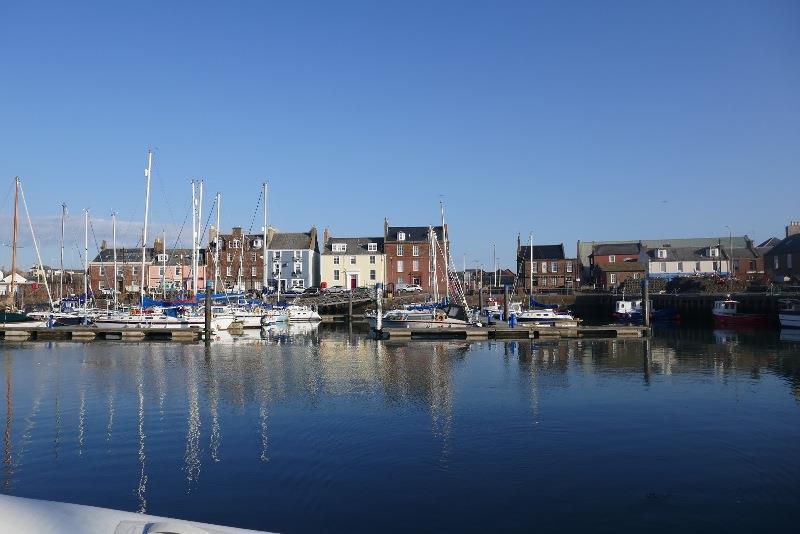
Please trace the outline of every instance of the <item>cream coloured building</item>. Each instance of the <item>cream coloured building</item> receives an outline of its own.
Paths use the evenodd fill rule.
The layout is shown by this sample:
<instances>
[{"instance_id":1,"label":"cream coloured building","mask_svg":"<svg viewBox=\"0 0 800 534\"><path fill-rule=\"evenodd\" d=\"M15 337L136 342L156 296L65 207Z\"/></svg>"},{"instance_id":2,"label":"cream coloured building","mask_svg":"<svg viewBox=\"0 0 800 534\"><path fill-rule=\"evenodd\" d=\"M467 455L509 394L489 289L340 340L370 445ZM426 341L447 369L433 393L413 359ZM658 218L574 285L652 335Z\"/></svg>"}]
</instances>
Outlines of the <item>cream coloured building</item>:
<instances>
[{"instance_id":1,"label":"cream coloured building","mask_svg":"<svg viewBox=\"0 0 800 534\"><path fill-rule=\"evenodd\" d=\"M320 287L342 286L346 288L374 287L376 283L385 284L385 266L384 237L365 237L339 238L325 235L320 260Z\"/></svg>"}]
</instances>

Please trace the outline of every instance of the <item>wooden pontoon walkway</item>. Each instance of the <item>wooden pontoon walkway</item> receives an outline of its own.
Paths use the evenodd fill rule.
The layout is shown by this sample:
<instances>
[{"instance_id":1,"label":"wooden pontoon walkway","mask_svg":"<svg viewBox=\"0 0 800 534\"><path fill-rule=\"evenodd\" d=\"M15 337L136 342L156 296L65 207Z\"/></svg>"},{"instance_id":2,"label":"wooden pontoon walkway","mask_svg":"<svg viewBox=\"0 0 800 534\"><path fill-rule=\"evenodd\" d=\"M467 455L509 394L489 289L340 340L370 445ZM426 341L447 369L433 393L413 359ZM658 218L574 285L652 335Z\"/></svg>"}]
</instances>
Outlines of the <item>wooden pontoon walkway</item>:
<instances>
[{"instance_id":1,"label":"wooden pontoon walkway","mask_svg":"<svg viewBox=\"0 0 800 534\"><path fill-rule=\"evenodd\" d=\"M471 327L467 328L416 330L397 328L383 328L382 335L391 339L501 339L529 339L544 338L548 339L571 338L604 338L627 337L642 337L648 335L649 327L630 325L575 326L567 327L559 327L528 325L519 325L512 328L505 324L499 324L486 327Z\"/></svg>"},{"instance_id":2,"label":"wooden pontoon walkway","mask_svg":"<svg viewBox=\"0 0 800 534\"><path fill-rule=\"evenodd\" d=\"M202 339L203 333L202 328L118 328L75 326L49 328L39 327L6 327L0 326L0 338L10 341L45 340L75 340L86 341L98 339L103 340L112 340L135 341L149 340L190 342Z\"/></svg>"}]
</instances>

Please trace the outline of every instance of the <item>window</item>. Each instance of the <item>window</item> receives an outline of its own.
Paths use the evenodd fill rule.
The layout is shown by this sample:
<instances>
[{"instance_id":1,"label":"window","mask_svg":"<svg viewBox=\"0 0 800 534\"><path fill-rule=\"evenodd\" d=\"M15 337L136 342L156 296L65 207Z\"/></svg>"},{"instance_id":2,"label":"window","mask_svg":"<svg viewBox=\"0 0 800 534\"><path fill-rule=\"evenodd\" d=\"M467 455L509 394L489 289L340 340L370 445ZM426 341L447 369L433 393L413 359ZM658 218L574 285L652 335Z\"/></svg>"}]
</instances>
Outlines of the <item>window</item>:
<instances>
[{"instance_id":1,"label":"window","mask_svg":"<svg viewBox=\"0 0 800 534\"><path fill-rule=\"evenodd\" d=\"M105 274L105 267L102 265L100 265L98 271L99 276L104 276Z\"/></svg>"},{"instance_id":2,"label":"window","mask_svg":"<svg viewBox=\"0 0 800 534\"><path fill-rule=\"evenodd\" d=\"M292 279L291 282L292 287L295 288L300 289L304 289L304 285L305 285L304 279Z\"/></svg>"},{"instance_id":3,"label":"window","mask_svg":"<svg viewBox=\"0 0 800 534\"><path fill-rule=\"evenodd\" d=\"M683 262L678 262L677 267L678 272L683 272Z\"/></svg>"},{"instance_id":4,"label":"window","mask_svg":"<svg viewBox=\"0 0 800 534\"><path fill-rule=\"evenodd\" d=\"M101 290L105 289L105 285L103 281L98 281L98 290L103 291Z\"/></svg>"},{"instance_id":5,"label":"window","mask_svg":"<svg viewBox=\"0 0 800 534\"><path fill-rule=\"evenodd\" d=\"M346 243L334 243L332 246L332 251L335 252L346 252L347 247Z\"/></svg>"},{"instance_id":6,"label":"window","mask_svg":"<svg viewBox=\"0 0 800 534\"><path fill-rule=\"evenodd\" d=\"M175 276L181 277L181 271L182 269L180 265L176 265L178 266L175 266Z\"/></svg>"},{"instance_id":7,"label":"window","mask_svg":"<svg viewBox=\"0 0 800 534\"><path fill-rule=\"evenodd\" d=\"M616 258L615 255L610 255L609 258L609 263L614 263L616 262Z\"/></svg>"},{"instance_id":8,"label":"window","mask_svg":"<svg viewBox=\"0 0 800 534\"><path fill-rule=\"evenodd\" d=\"M547 273L547 262L541 262L541 272L543 273Z\"/></svg>"},{"instance_id":9,"label":"window","mask_svg":"<svg viewBox=\"0 0 800 534\"><path fill-rule=\"evenodd\" d=\"M257 268L255 267L251 267L251 276L253 277L257 276Z\"/></svg>"},{"instance_id":10,"label":"window","mask_svg":"<svg viewBox=\"0 0 800 534\"><path fill-rule=\"evenodd\" d=\"M416 272L419 271L419 260L413 260L412 265L412 271Z\"/></svg>"},{"instance_id":11,"label":"window","mask_svg":"<svg viewBox=\"0 0 800 534\"><path fill-rule=\"evenodd\" d=\"M232 260L232 254L228 252L226 256L227 262L231 262Z\"/></svg>"},{"instance_id":12,"label":"window","mask_svg":"<svg viewBox=\"0 0 800 534\"><path fill-rule=\"evenodd\" d=\"M136 276L138 272L138 267L134 266L131 267L131 272L132 276Z\"/></svg>"},{"instance_id":13,"label":"window","mask_svg":"<svg viewBox=\"0 0 800 534\"><path fill-rule=\"evenodd\" d=\"M403 232L398 232L397 237L398 241L404 241L406 238L406 234Z\"/></svg>"},{"instance_id":14,"label":"window","mask_svg":"<svg viewBox=\"0 0 800 534\"><path fill-rule=\"evenodd\" d=\"M558 272L558 263L554 261L552 262L551 263L551 272L556 273Z\"/></svg>"},{"instance_id":15,"label":"window","mask_svg":"<svg viewBox=\"0 0 800 534\"><path fill-rule=\"evenodd\" d=\"M396 248L396 253L398 256L402 256L404 253L404 245L397 245Z\"/></svg>"},{"instance_id":16,"label":"window","mask_svg":"<svg viewBox=\"0 0 800 534\"><path fill-rule=\"evenodd\" d=\"M666 249L658 249L657 252L657 258L662 259L666 259L667 255L667 253Z\"/></svg>"},{"instance_id":17,"label":"window","mask_svg":"<svg viewBox=\"0 0 800 534\"><path fill-rule=\"evenodd\" d=\"M232 277L232 268L230 265L226 267L226 276L230 277L231 275Z\"/></svg>"},{"instance_id":18,"label":"window","mask_svg":"<svg viewBox=\"0 0 800 534\"><path fill-rule=\"evenodd\" d=\"M302 251L298 250L294 250L296 251L293 251L293 258L296 259L301 259L302 257Z\"/></svg>"},{"instance_id":19,"label":"window","mask_svg":"<svg viewBox=\"0 0 800 534\"><path fill-rule=\"evenodd\" d=\"M367 250L370 252L376 252L377 250L377 243L368 243Z\"/></svg>"},{"instance_id":20,"label":"window","mask_svg":"<svg viewBox=\"0 0 800 534\"><path fill-rule=\"evenodd\" d=\"M369 259L369 263L374 265L375 263L376 265L376 256L370 256Z\"/></svg>"},{"instance_id":21,"label":"window","mask_svg":"<svg viewBox=\"0 0 800 534\"><path fill-rule=\"evenodd\" d=\"M751 260L749 264L749 270L751 271L755 271L757 268L757 263L755 260Z\"/></svg>"},{"instance_id":22,"label":"window","mask_svg":"<svg viewBox=\"0 0 800 534\"><path fill-rule=\"evenodd\" d=\"M420 249L419 245L413 245L412 248L412 256L419 256L420 254Z\"/></svg>"},{"instance_id":23,"label":"window","mask_svg":"<svg viewBox=\"0 0 800 534\"><path fill-rule=\"evenodd\" d=\"M661 272L667 273L667 263L665 262L661 262Z\"/></svg>"},{"instance_id":24,"label":"window","mask_svg":"<svg viewBox=\"0 0 800 534\"><path fill-rule=\"evenodd\" d=\"M733 270L736 272L740 271L739 270L740 264L739 260L734 260L733 263Z\"/></svg>"},{"instance_id":25,"label":"window","mask_svg":"<svg viewBox=\"0 0 800 534\"><path fill-rule=\"evenodd\" d=\"M610 273L610 278L609 278L611 286L612 285L616 285L617 281L617 274L615 273Z\"/></svg>"},{"instance_id":26,"label":"window","mask_svg":"<svg viewBox=\"0 0 800 534\"><path fill-rule=\"evenodd\" d=\"M234 239L232 242L232 248L235 249L239 249L241 246L241 241L238 239Z\"/></svg>"},{"instance_id":27,"label":"window","mask_svg":"<svg viewBox=\"0 0 800 534\"><path fill-rule=\"evenodd\" d=\"M713 271L717 271L719 270L719 266L718 262L714 261L712 265L712 267Z\"/></svg>"},{"instance_id":28,"label":"window","mask_svg":"<svg viewBox=\"0 0 800 534\"><path fill-rule=\"evenodd\" d=\"M255 239L252 243L252 248L259 249L261 248L262 244L262 240L260 239Z\"/></svg>"},{"instance_id":29,"label":"window","mask_svg":"<svg viewBox=\"0 0 800 534\"><path fill-rule=\"evenodd\" d=\"M779 265L779 258L776 254L774 257L774 269L776 269L776 270L780 268Z\"/></svg>"},{"instance_id":30,"label":"window","mask_svg":"<svg viewBox=\"0 0 800 534\"><path fill-rule=\"evenodd\" d=\"M335 270L334 269L333 274L334 281L339 281L340 279L340 272L339 270Z\"/></svg>"},{"instance_id":31,"label":"window","mask_svg":"<svg viewBox=\"0 0 800 534\"><path fill-rule=\"evenodd\" d=\"M792 269L793 265L792 264L792 258L791 254L787 254L786 257L786 265L787 269Z\"/></svg>"},{"instance_id":32,"label":"window","mask_svg":"<svg viewBox=\"0 0 800 534\"><path fill-rule=\"evenodd\" d=\"M633 279L635 280L639 280L639 273L637 272L636 271L633 275Z\"/></svg>"},{"instance_id":33,"label":"window","mask_svg":"<svg viewBox=\"0 0 800 534\"><path fill-rule=\"evenodd\" d=\"M401 260L397 262L397 272L403 272L404 270L404 262Z\"/></svg>"},{"instance_id":34,"label":"window","mask_svg":"<svg viewBox=\"0 0 800 534\"><path fill-rule=\"evenodd\" d=\"M166 254L162 253L161 253L157 255L157 262L162 263L168 261L168 257Z\"/></svg>"},{"instance_id":35,"label":"window","mask_svg":"<svg viewBox=\"0 0 800 534\"><path fill-rule=\"evenodd\" d=\"M352 265L356 265L357 258L355 257L357 256L351 256L350 259L350 264Z\"/></svg>"},{"instance_id":36,"label":"window","mask_svg":"<svg viewBox=\"0 0 800 534\"><path fill-rule=\"evenodd\" d=\"M164 267L162 266L160 266L159 269L159 276L161 276L163 277L165 273Z\"/></svg>"},{"instance_id":37,"label":"window","mask_svg":"<svg viewBox=\"0 0 800 534\"><path fill-rule=\"evenodd\" d=\"M251 261L254 262L257 260L257 254L254 252L253 251L250 255Z\"/></svg>"},{"instance_id":38,"label":"window","mask_svg":"<svg viewBox=\"0 0 800 534\"><path fill-rule=\"evenodd\" d=\"M302 273L302 262L294 262L293 267L293 272L298 274Z\"/></svg>"},{"instance_id":39,"label":"window","mask_svg":"<svg viewBox=\"0 0 800 534\"><path fill-rule=\"evenodd\" d=\"M701 262L697 261L695 265L695 271L699 272L703 269L701 267Z\"/></svg>"},{"instance_id":40,"label":"window","mask_svg":"<svg viewBox=\"0 0 800 534\"><path fill-rule=\"evenodd\" d=\"M566 272L568 273L572 273L573 271L573 265L571 261L567 261L565 265L566 265Z\"/></svg>"},{"instance_id":41,"label":"window","mask_svg":"<svg viewBox=\"0 0 800 534\"><path fill-rule=\"evenodd\" d=\"M370 280L376 280L376 270L372 269L371 271L370 269Z\"/></svg>"},{"instance_id":42,"label":"window","mask_svg":"<svg viewBox=\"0 0 800 534\"><path fill-rule=\"evenodd\" d=\"M116 271L116 275L117 277L121 277L124 275L123 272L123 268L121 267L117 267Z\"/></svg>"},{"instance_id":43,"label":"window","mask_svg":"<svg viewBox=\"0 0 800 534\"><path fill-rule=\"evenodd\" d=\"M534 262L531 264L532 268L532 273L537 273L537 269L538 265L536 262Z\"/></svg>"},{"instance_id":44,"label":"window","mask_svg":"<svg viewBox=\"0 0 800 534\"><path fill-rule=\"evenodd\" d=\"M281 264L277 262L276 261L273 265L273 274L279 274L281 269Z\"/></svg>"},{"instance_id":45,"label":"window","mask_svg":"<svg viewBox=\"0 0 800 534\"><path fill-rule=\"evenodd\" d=\"M545 287L547 286L547 278L545 277L543 277L538 280L539 281L539 285Z\"/></svg>"},{"instance_id":46,"label":"window","mask_svg":"<svg viewBox=\"0 0 800 534\"><path fill-rule=\"evenodd\" d=\"M333 264L335 265L339 265L340 263L340 257L338 256L334 256L333 259Z\"/></svg>"},{"instance_id":47,"label":"window","mask_svg":"<svg viewBox=\"0 0 800 534\"><path fill-rule=\"evenodd\" d=\"M709 257L718 257L719 255L719 249L715 247L710 247L709 250Z\"/></svg>"}]
</instances>

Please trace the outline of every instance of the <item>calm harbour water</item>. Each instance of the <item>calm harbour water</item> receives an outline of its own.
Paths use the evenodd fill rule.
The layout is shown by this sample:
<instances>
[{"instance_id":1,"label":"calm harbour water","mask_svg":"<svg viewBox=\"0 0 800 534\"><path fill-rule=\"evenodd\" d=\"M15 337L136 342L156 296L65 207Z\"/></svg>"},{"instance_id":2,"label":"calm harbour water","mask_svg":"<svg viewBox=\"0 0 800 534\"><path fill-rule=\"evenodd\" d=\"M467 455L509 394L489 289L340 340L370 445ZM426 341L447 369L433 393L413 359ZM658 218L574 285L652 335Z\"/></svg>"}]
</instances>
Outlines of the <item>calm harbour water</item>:
<instances>
[{"instance_id":1,"label":"calm harbour water","mask_svg":"<svg viewBox=\"0 0 800 534\"><path fill-rule=\"evenodd\" d=\"M202 345L157 343L0 343L3 441L0 492L278 532L475 531L537 531L704 530L738 532L793 529L800 498L800 340L780 339L779 334L673 330L658 332L652 340L576 340L560 342L375 342L345 331L307 330L299 326L289 334L220 341L207 350Z\"/></svg>"}]
</instances>

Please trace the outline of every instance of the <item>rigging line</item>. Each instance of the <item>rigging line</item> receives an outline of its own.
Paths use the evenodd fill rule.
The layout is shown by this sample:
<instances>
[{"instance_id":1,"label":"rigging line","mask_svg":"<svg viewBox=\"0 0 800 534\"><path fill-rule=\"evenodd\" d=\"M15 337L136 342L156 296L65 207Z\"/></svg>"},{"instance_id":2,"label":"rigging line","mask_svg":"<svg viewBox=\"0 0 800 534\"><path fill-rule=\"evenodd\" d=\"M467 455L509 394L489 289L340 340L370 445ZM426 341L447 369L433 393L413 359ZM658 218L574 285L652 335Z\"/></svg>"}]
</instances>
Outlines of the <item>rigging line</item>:
<instances>
[{"instance_id":1,"label":"rigging line","mask_svg":"<svg viewBox=\"0 0 800 534\"><path fill-rule=\"evenodd\" d=\"M208 230L212 215L213 215L216 207L216 198L215 196L213 202L212 200L212 205L209 211L208 217L204 228L198 239L199 243L202 243L205 237L206 231Z\"/></svg>"},{"instance_id":2,"label":"rigging line","mask_svg":"<svg viewBox=\"0 0 800 534\"><path fill-rule=\"evenodd\" d=\"M252 233L252 228L255 222L256 217L258 214L263 194L263 190L261 190L258 198L257 205L253 214L250 225L248 229L248 234Z\"/></svg>"},{"instance_id":3,"label":"rigging line","mask_svg":"<svg viewBox=\"0 0 800 534\"><path fill-rule=\"evenodd\" d=\"M179 230L173 246L172 248L174 249L178 248L178 245L183 231L186 225L186 221L187 221L192 207L190 202L186 212L186 214L182 224Z\"/></svg>"},{"instance_id":4,"label":"rigging line","mask_svg":"<svg viewBox=\"0 0 800 534\"><path fill-rule=\"evenodd\" d=\"M166 189L161 179L160 173L157 167L154 170L157 179L156 181L161 189L162 191L162 195L166 203L172 224L176 225L174 214L170 201L170 197L167 193Z\"/></svg>"}]
</instances>

